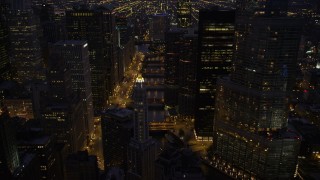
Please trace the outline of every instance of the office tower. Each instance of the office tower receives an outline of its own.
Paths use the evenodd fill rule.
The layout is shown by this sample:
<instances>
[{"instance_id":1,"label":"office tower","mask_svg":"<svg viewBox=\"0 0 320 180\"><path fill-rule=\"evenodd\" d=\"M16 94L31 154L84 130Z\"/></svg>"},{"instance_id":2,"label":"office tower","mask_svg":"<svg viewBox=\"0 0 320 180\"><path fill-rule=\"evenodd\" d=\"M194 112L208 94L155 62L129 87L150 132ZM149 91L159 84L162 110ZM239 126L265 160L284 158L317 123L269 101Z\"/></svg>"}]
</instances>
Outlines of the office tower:
<instances>
[{"instance_id":1,"label":"office tower","mask_svg":"<svg viewBox=\"0 0 320 180\"><path fill-rule=\"evenodd\" d=\"M88 155L88 151L79 151L79 152L72 154L70 154L67 158L65 162L65 179L80 180L98 180L99 178L99 172L97 158L96 156Z\"/></svg>"},{"instance_id":2,"label":"office tower","mask_svg":"<svg viewBox=\"0 0 320 180\"><path fill-rule=\"evenodd\" d=\"M9 75L10 70L9 47L9 42L10 44L9 37L9 31L7 23L6 16L7 10L5 5L2 5L0 2L0 14L1 12L0 21L0 73L1 77L0 80L6 80L10 79L10 73Z\"/></svg>"},{"instance_id":3,"label":"office tower","mask_svg":"<svg viewBox=\"0 0 320 180\"><path fill-rule=\"evenodd\" d=\"M126 109L121 109L115 108L113 109L109 109L103 114L101 119L102 137L104 157L105 170L108 171L114 167L122 169L126 171L128 162L127 161L127 151L130 140L133 134L133 128L134 112L130 110Z\"/></svg>"},{"instance_id":4,"label":"office tower","mask_svg":"<svg viewBox=\"0 0 320 180\"><path fill-rule=\"evenodd\" d=\"M156 14L152 16L150 26L151 40L154 41L163 42L165 39L165 34L168 29L169 24L168 15L166 14Z\"/></svg>"},{"instance_id":5,"label":"office tower","mask_svg":"<svg viewBox=\"0 0 320 180\"><path fill-rule=\"evenodd\" d=\"M15 171L12 177L12 179L18 179L16 180L25 179L41 179L40 172L40 161L37 155L33 153L22 153L24 154L20 155L20 165Z\"/></svg>"},{"instance_id":6,"label":"office tower","mask_svg":"<svg viewBox=\"0 0 320 180\"><path fill-rule=\"evenodd\" d=\"M61 57L63 57L66 65L66 68L70 69L71 77L71 81L72 85L71 86L73 93L80 93L80 96L83 102L83 105L85 117L85 122L86 132L89 137L93 132L94 125L93 124L93 108L92 99L91 80L90 71L89 58L88 43L85 41L79 41L71 40L69 41L60 41L54 44L53 49L53 54L57 54Z\"/></svg>"},{"instance_id":7,"label":"office tower","mask_svg":"<svg viewBox=\"0 0 320 180\"><path fill-rule=\"evenodd\" d=\"M192 14L191 4L190 0L178 0L177 3L177 8L176 12L177 20L178 27L180 27L184 28L192 26Z\"/></svg>"},{"instance_id":8,"label":"office tower","mask_svg":"<svg viewBox=\"0 0 320 180\"><path fill-rule=\"evenodd\" d=\"M190 116L194 116L195 84L195 68L197 56L197 36L194 32L194 29L186 29L178 28L176 29L170 29L166 34L166 44L165 67L165 90L164 97L166 105L171 106L178 106L178 110L181 115Z\"/></svg>"},{"instance_id":9,"label":"office tower","mask_svg":"<svg viewBox=\"0 0 320 180\"><path fill-rule=\"evenodd\" d=\"M72 93L72 88L71 69L67 67L65 60L62 56L56 53L51 53L48 64L47 76L48 84L46 88L38 87L33 87L33 92L35 92L35 96L41 93L41 97L34 98L34 103L38 110L39 119L42 119L44 129L47 133L56 135L57 142L66 144L66 148L69 153L72 153L82 149L85 143L87 134L86 132L85 123L83 99L81 98L79 93ZM47 92L45 94L41 91Z\"/></svg>"},{"instance_id":10,"label":"office tower","mask_svg":"<svg viewBox=\"0 0 320 180\"><path fill-rule=\"evenodd\" d=\"M179 63L180 59L183 54L182 51L184 50L183 47L184 40L183 37L185 33L183 30L175 29L170 29L165 35L166 46L165 55L165 87L164 96L165 104L168 106L174 106L178 105L178 100L179 80Z\"/></svg>"},{"instance_id":11,"label":"office tower","mask_svg":"<svg viewBox=\"0 0 320 180\"><path fill-rule=\"evenodd\" d=\"M40 176L42 179L46 179L59 180L63 178L63 173L62 168L59 168L62 166L56 158L55 156L57 152L55 150L55 141L56 143L54 136L50 136L42 135L38 132L34 131L24 131L26 132L21 132L20 137L18 140L18 146L19 152L24 152L35 153L38 157L40 161L38 168L40 172Z\"/></svg>"},{"instance_id":12,"label":"office tower","mask_svg":"<svg viewBox=\"0 0 320 180\"><path fill-rule=\"evenodd\" d=\"M272 16L277 16L281 15L282 16L286 16L288 8L289 0L236 0L236 2L237 14L243 16L241 15L248 16L259 16L263 15Z\"/></svg>"},{"instance_id":13,"label":"office tower","mask_svg":"<svg viewBox=\"0 0 320 180\"><path fill-rule=\"evenodd\" d=\"M92 97L95 110L102 110L106 104L108 98L111 94L115 84L118 80L116 76L117 70L117 65L114 61L113 56L114 28L114 18L110 10L102 6L100 6L94 9L89 9L85 7L66 12L66 26L68 39L73 40L86 40L88 43L91 74Z\"/></svg>"},{"instance_id":14,"label":"office tower","mask_svg":"<svg viewBox=\"0 0 320 180\"><path fill-rule=\"evenodd\" d=\"M187 116L192 116L192 118L195 114L195 98L196 90L195 86L196 82L196 71L197 51L198 39L198 35L193 32L185 35L184 36L184 42L182 46L183 52L179 61L179 74L178 76L179 80L179 85L178 104L179 108L178 110L180 115Z\"/></svg>"},{"instance_id":15,"label":"office tower","mask_svg":"<svg viewBox=\"0 0 320 180\"><path fill-rule=\"evenodd\" d=\"M154 180L169 180L173 179L176 180L180 179L191 180L205 180L205 177L200 167L200 159L196 155L191 149L182 149L166 148L158 157L155 163L156 175Z\"/></svg>"},{"instance_id":16,"label":"office tower","mask_svg":"<svg viewBox=\"0 0 320 180\"><path fill-rule=\"evenodd\" d=\"M300 20L283 17L257 17L249 19L239 20L237 24L236 50L234 70L231 74L230 78L221 78L218 83L217 92L214 131L214 143L215 161L219 169L234 177L240 178L275 179L288 179L292 178L296 167L297 158L300 146L300 136L289 128L287 128L288 108L286 93L291 89L296 74L295 70L302 26Z\"/></svg>"},{"instance_id":17,"label":"office tower","mask_svg":"<svg viewBox=\"0 0 320 180\"><path fill-rule=\"evenodd\" d=\"M132 29L133 31L133 26L129 25L129 18L124 15L117 15L115 18L116 30L114 31L116 31L115 35L117 39L115 45L116 43L116 51L114 56L114 60L118 65L117 71L118 83L122 81L124 77L124 74L128 68L134 56L135 51L135 47Z\"/></svg>"},{"instance_id":18,"label":"office tower","mask_svg":"<svg viewBox=\"0 0 320 180\"><path fill-rule=\"evenodd\" d=\"M0 120L0 176L9 179L13 173L19 166L20 165L17 148L16 144L15 133L11 119L7 110L5 109L1 109Z\"/></svg>"},{"instance_id":19,"label":"office tower","mask_svg":"<svg viewBox=\"0 0 320 180\"><path fill-rule=\"evenodd\" d=\"M71 69L66 67L67 66L63 57L58 54L52 53L51 55L50 53L47 69L47 78L48 86L50 90L50 95L51 101L57 102L61 102L72 97L72 88Z\"/></svg>"},{"instance_id":20,"label":"office tower","mask_svg":"<svg viewBox=\"0 0 320 180\"><path fill-rule=\"evenodd\" d=\"M118 44L122 45L122 46L126 44L130 39L130 38L132 35L132 27L129 26L129 18L127 16L119 14L120 15L116 15L115 20L116 29L118 40Z\"/></svg>"},{"instance_id":21,"label":"office tower","mask_svg":"<svg viewBox=\"0 0 320 180\"><path fill-rule=\"evenodd\" d=\"M43 126L46 133L55 135L57 139L57 142L66 144L68 153L72 153L82 149L85 145L87 139L87 135L86 131L84 118L83 113L84 110L82 101L77 96L72 99L68 100L66 98L65 102L48 102L44 107L41 114Z\"/></svg>"},{"instance_id":22,"label":"office tower","mask_svg":"<svg viewBox=\"0 0 320 180\"><path fill-rule=\"evenodd\" d=\"M148 109L146 98L146 89L144 83L144 79L140 76L136 78L136 83L134 89L133 95L135 116L134 117L134 134L133 138L131 138L128 150L128 171L127 175L128 179L133 180L147 180L154 179L154 163L156 156L157 151L157 147L156 143L149 135L148 120L147 122L148 113Z\"/></svg>"},{"instance_id":23,"label":"office tower","mask_svg":"<svg viewBox=\"0 0 320 180\"><path fill-rule=\"evenodd\" d=\"M212 138L215 99L216 87L216 81L218 77L225 76L229 74L232 64L233 50L235 14L234 10L224 10L213 9L200 11L199 18L198 55L196 73L196 98L195 121L195 131L198 140L203 140L210 141Z\"/></svg>"},{"instance_id":24,"label":"office tower","mask_svg":"<svg viewBox=\"0 0 320 180\"><path fill-rule=\"evenodd\" d=\"M17 81L21 83L26 83L35 79L40 80L45 80L44 68L39 39L41 35L39 28L39 22L33 11L30 9L25 9L24 5L21 9L10 9L8 12L8 24L10 36L10 41L12 65L16 70L16 76L13 78Z\"/></svg>"}]
</instances>

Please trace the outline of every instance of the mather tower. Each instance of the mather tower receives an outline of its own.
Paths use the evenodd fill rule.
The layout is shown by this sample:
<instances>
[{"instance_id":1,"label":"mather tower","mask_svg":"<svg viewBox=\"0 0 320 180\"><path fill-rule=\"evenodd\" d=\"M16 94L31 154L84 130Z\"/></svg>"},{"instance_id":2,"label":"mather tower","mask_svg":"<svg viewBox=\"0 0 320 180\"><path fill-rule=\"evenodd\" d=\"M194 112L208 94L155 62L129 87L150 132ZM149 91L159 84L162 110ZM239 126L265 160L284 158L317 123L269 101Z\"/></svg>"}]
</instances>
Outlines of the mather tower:
<instances>
[{"instance_id":1,"label":"mather tower","mask_svg":"<svg viewBox=\"0 0 320 180\"><path fill-rule=\"evenodd\" d=\"M129 145L128 154L128 179L133 180L147 180L154 179L154 163L156 156L156 152L157 148L156 143L149 135L149 131L147 117L148 112L147 108L146 93L146 88L144 85L144 81L143 77L139 76L138 75L134 89L133 96L135 116L134 121L134 136L131 140Z\"/></svg>"}]
</instances>

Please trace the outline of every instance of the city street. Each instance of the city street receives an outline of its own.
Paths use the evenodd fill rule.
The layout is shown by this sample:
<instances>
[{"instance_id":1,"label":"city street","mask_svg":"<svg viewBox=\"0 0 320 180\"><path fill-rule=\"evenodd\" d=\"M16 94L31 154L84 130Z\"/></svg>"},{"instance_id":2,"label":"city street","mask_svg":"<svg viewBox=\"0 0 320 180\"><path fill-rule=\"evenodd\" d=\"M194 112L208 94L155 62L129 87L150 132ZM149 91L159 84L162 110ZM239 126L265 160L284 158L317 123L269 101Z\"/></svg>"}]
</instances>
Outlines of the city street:
<instances>
[{"instance_id":1,"label":"city street","mask_svg":"<svg viewBox=\"0 0 320 180\"><path fill-rule=\"evenodd\" d=\"M137 52L132 60L132 61L125 74L124 80L119 85L115 87L112 98L111 96L110 99L110 104L108 105L115 105L119 107L126 107L126 106L131 100L131 94L135 81L135 80L139 73L141 69L141 63L144 57L143 53L139 52ZM96 155L98 159L98 164L99 168L103 170L104 168L103 148L102 143L101 121L101 117L96 117L94 121L95 126L94 129L94 134L93 139L91 139L88 147L86 147L86 148L91 155Z\"/></svg>"},{"instance_id":2,"label":"city street","mask_svg":"<svg viewBox=\"0 0 320 180\"><path fill-rule=\"evenodd\" d=\"M110 104L108 105L115 105L119 107L126 107L127 104L131 102L131 94L135 81L136 78L140 72L142 65L141 63L144 57L143 53L139 52L137 52L132 60L132 61L125 73L124 76L122 83L121 83L115 87L113 94L114 95L110 97Z\"/></svg>"}]
</instances>

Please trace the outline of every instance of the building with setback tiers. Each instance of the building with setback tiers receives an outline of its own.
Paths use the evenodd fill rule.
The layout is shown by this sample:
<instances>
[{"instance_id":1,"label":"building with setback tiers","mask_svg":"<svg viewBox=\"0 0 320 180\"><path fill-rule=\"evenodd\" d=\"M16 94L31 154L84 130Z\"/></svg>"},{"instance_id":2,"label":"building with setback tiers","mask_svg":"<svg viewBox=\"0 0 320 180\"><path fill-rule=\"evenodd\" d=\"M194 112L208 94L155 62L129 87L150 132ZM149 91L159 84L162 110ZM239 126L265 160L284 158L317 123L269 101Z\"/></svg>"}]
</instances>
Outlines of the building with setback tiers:
<instances>
[{"instance_id":1,"label":"building with setback tiers","mask_svg":"<svg viewBox=\"0 0 320 180\"><path fill-rule=\"evenodd\" d=\"M154 139L152 139L149 135L148 121L147 120L148 109L146 98L146 89L144 83L144 79L140 76L136 79L136 83L134 89L133 95L135 116L134 117L134 134L133 138L131 138L128 150L128 169L127 178L130 180L147 180L154 179L155 171L154 167L154 163L157 153L157 145Z\"/></svg>"},{"instance_id":2,"label":"building with setback tiers","mask_svg":"<svg viewBox=\"0 0 320 180\"><path fill-rule=\"evenodd\" d=\"M285 17L257 17L237 21L237 28L235 66L234 70L231 74L230 78L221 78L218 82L215 108L214 137L214 150L215 154L214 158L219 169L233 177L245 179L249 178L258 179L289 179L293 177L296 166L300 145L300 136L289 128L287 126L288 111L287 98L287 92L292 86L295 73L295 63L297 59L298 48L300 40L301 25L299 20Z\"/></svg>"}]
</instances>

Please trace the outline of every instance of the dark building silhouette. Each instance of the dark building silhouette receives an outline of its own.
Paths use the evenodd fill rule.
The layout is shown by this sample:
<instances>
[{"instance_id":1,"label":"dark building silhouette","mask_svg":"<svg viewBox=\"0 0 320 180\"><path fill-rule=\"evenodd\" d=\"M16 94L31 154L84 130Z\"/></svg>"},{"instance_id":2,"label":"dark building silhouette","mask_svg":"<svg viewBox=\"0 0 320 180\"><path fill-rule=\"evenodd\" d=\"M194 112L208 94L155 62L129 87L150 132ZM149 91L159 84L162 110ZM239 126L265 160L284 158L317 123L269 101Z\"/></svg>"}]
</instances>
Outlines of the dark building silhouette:
<instances>
[{"instance_id":1,"label":"dark building silhouette","mask_svg":"<svg viewBox=\"0 0 320 180\"><path fill-rule=\"evenodd\" d=\"M113 167L121 168L126 171L128 162L127 159L127 152L130 141L130 139L133 135L133 128L134 114L133 110L113 108L115 109L110 109L105 112L102 116L101 121L103 149L105 169L108 171Z\"/></svg>"},{"instance_id":2,"label":"dark building silhouette","mask_svg":"<svg viewBox=\"0 0 320 180\"><path fill-rule=\"evenodd\" d=\"M72 40L68 41L60 41L54 44L53 51L54 54L58 54L61 57L63 57L66 67L66 68L70 70L71 78L71 87L73 93L79 93L83 104L85 120L85 125L86 131L88 138L93 132L94 125L93 122L93 102L92 98L91 77L89 59L88 43L85 41L81 41Z\"/></svg>"},{"instance_id":3,"label":"dark building silhouette","mask_svg":"<svg viewBox=\"0 0 320 180\"><path fill-rule=\"evenodd\" d=\"M40 37L42 36L40 29L40 23L38 18L28 4L28 1L10 1L12 6L8 10L8 24L10 36L10 43L11 51L10 55L12 64L16 70L15 80L21 83L26 83L33 80L45 80L44 64L41 51Z\"/></svg>"},{"instance_id":4,"label":"dark building silhouette","mask_svg":"<svg viewBox=\"0 0 320 180\"><path fill-rule=\"evenodd\" d=\"M178 103L179 78L179 62L182 55L184 39L183 38L185 32L181 30L176 29L174 30L170 30L165 34L166 48L165 63L164 61L165 67L165 87L164 96L165 104L169 106L176 106Z\"/></svg>"},{"instance_id":5,"label":"dark building silhouette","mask_svg":"<svg viewBox=\"0 0 320 180\"><path fill-rule=\"evenodd\" d=\"M9 32L7 18L7 6L1 3L0 4L0 15L1 13L0 20L0 73L1 77L0 80L6 80L10 79L10 60L9 58L10 54L9 44L10 46Z\"/></svg>"},{"instance_id":6,"label":"dark building silhouette","mask_svg":"<svg viewBox=\"0 0 320 180\"><path fill-rule=\"evenodd\" d=\"M15 171L13 175L12 179L16 180L35 179L41 179L40 170L40 161L37 155L33 153L25 153L22 155L20 155L20 165Z\"/></svg>"},{"instance_id":7,"label":"dark building silhouette","mask_svg":"<svg viewBox=\"0 0 320 180\"><path fill-rule=\"evenodd\" d=\"M17 144L16 146L15 132L11 119L7 110L2 108L2 112L0 116L0 176L6 178L10 179L15 170L19 167L20 163L18 153Z\"/></svg>"},{"instance_id":8,"label":"dark building silhouette","mask_svg":"<svg viewBox=\"0 0 320 180\"><path fill-rule=\"evenodd\" d=\"M47 87L35 94L41 94L38 101L35 105L37 104L42 122L44 128L47 133L56 135L56 140L60 143L65 143L67 151L70 153L75 152L83 148L87 137L84 113L85 112L84 107L83 100L80 95L80 91L73 92L72 86L71 69L66 66L65 58L68 57L58 53L52 53L49 58L47 74Z\"/></svg>"},{"instance_id":9,"label":"dark building silhouette","mask_svg":"<svg viewBox=\"0 0 320 180\"><path fill-rule=\"evenodd\" d=\"M96 156L88 155L88 151L79 151L78 153L72 154L68 156L65 162L65 179L80 180L98 180L99 178L99 171L98 167L97 158Z\"/></svg>"},{"instance_id":10,"label":"dark building silhouette","mask_svg":"<svg viewBox=\"0 0 320 180\"><path fill-rule=\"evenodd\" d=\"M174 28L169 30L166 34L166 42L165 69L165 87L164 96L165 104L169 106L178 106L178 110L179 114L186 116L194 116L195 91L196 75L195 77L196 70L197 48L197 39L199 37L195 34L194 29L180 28Z\"/></svg>"},{"instance_id":11,"label":"dark building silhouette","mask_svg":"<svg viewBox=\"0 0 320 180\"><path fill-rule=\"evenodd\" d=\"M58 180L63 179L63 173L62 168L59 168L63 165L61 163L56 156L58 152L56 151L55 144L55 140L54 136L38 135L37 136L37 132L27 131L19 135L23 137L19 137L18 146L19 152L25 152L34 153L38 156L39 160L39 164L38 168L40 172L40 177L43 179L47 179Z\"/></svg>"},{"instance_id":12,"label":"dark building silhouette","mask_svg":"<svg viewBox=\"0 0 320 180\"><path fill-rule=\"evenodd\" d=\"M285 16L287 15L289 0L237 0L236 5L237 7L237 11L238 15L245 16Z\"/></svg>"},{"instance_id":13,"label":"dark building silhouette","mask_svg":"<svg viewBox=\"0 0 320 180\"><path fill-rule=\"evenodd\" d=\"M199 14L199 19L198 54L196 76L196 99L195 122L195 130L198 140L211 140L212 138L215 99L216 89L216 82L218 77L224 76L228 75L231 70L234 46L233 46L235 31L234 33L235 25L235 11L231 10L225 10L213 9L211 10L202 10Z\"/></svg>"},{"instance_id":14,"label":"dark building silhouette","mask_svg":"<svg viewBox=\"0 0 320 180\"><path fill-rule=\"evenodd\" d=\"M150 24L150 28L151 40L157 42L163 42L165 39L165 34L168 29L169 23L169 19L168 14L156 14L152 16Z\"/></svg>"},{"instance_id":15,"label":"dark building silhouette","mask_svg":"<svg viewBox=\"0 0 320 180\"><path fill-rule=\"evenodd\" d=\"M205 180L205 177L199 165L200 164L200 160L191 149L184 148L180 149L179 149L170 148L166 149L160 154L155 162L155 169L156 173L155 180L176 180L180 179L193 180Z\"/></svg>"},{"instance_id":16,"label":"dark building silhouette","mask_svg":"<svg viewBox=\"0 0 320 180\"><path fill-rule=\"evenodd\" d=\"M117 72L118 64L114 60L114 43L114 31L115 25L114 18L110 10L100 5L99 7L91 9L84 7L70 11L66 11L66 27L67 31L68 39L73 40L85 40L88 42L90 66L91 72L91 80L93 104L95 110L100 110L106 105L106 101L111 94L115 84L118 80L116 76Z\"/></svg>"}]
</instances>

